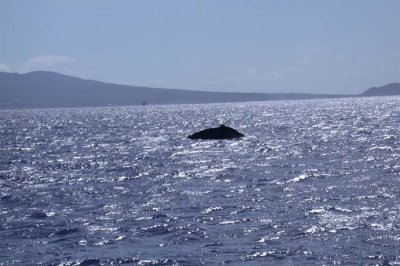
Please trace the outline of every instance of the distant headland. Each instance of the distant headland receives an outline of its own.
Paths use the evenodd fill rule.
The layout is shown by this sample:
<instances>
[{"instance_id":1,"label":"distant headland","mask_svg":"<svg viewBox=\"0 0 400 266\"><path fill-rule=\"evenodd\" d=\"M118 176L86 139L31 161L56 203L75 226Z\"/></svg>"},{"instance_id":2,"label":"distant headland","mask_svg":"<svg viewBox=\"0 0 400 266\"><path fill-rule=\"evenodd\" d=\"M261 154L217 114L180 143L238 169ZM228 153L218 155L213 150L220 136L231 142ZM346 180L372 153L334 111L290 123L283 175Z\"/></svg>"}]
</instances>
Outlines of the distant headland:
<instances>
[{"instance_id":1,"label":"distant headland","mask_svg":"<svg viewBox=\"0 0 400 266\"><path fill-rule=\"evenodd\" d=\"M317 94L291 93L249 93L227 92L193 91L189 90L154 88L114 84L91 80L87 80L52 72L44 71L36 71L23 74L0 72L0 109L43 108L84 107L109 106L119 106L163 104L183 104L240 102L282 100L291 100L352 97L392 95L400 95L400 83L393 83L385 86L369 89L362 94L354 95L339 95Z\"/></svg>"},{"instance_id":2,"label":"distant headland","mask_svg":"<svg viewBox=\"0 0 400 266\"><path fill-rule=\"evenodd\" d=\"M387 85L379 87L373 87L367 90L363 93L360 95L365 96L383 96L400 95L400 83L392 83Z\"/></svg>"}]
</instances>

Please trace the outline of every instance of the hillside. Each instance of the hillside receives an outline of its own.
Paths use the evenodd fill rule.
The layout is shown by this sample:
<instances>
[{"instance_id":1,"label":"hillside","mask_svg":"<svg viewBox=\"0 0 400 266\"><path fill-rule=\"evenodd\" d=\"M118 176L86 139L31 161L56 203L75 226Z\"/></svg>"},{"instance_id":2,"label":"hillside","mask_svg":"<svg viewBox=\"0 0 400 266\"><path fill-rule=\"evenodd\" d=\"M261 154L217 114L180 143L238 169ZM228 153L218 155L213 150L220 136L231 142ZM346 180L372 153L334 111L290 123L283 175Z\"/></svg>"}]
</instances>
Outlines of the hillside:
<instances>
[{"instance_id":1,"label":"hillside","mask_svg":"<svg viewBox=\"0 0 400 266\"><path fill-rule=\"evenodd\" d=\"M0 72L0 109L37 108L77 107L112 106L135 105L139 105L143 103L152 104L182 104L205 103L242 102L251 101L285 100L345 97L338 95L312 94L288 93L239 93L198 91L142 87L113 84L90 80L83 79L47 71L37 71L24 74ZM389 85L379 88L373 88L358 96L385 95L392 95L396 94L400 91L398 83Z\"/></svg>"},{"instance_id":2,"label":"hillside","mask_svg":"<svg viewBox=\"0 0 400 266\"><path fill-rule=\"evenodd\" d=\"M387 85L379 87L373 87L369 89L362 94L364 96L383 96L400 95L400 83L392 83Z\"/></svg>"}]
</instances>

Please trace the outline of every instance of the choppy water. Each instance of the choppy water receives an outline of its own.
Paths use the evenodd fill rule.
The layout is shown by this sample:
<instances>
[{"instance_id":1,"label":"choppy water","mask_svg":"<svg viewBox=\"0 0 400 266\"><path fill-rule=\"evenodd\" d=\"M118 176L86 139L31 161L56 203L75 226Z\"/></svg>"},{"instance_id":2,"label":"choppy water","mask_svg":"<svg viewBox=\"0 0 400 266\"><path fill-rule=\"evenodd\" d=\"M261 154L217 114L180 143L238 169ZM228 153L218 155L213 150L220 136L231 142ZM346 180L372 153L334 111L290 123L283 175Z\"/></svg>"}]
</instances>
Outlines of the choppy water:
<instances>
[{"instance_id":1,"label":"choppy water","mask_svg":"<svg viewBox=\"0 0 400 266\"><path fill-rule=\"evenodd\" d=\"M48 110L0 111L0 264L82 265L115 264L161 265L238 264L252 265L357 264L400 264L400 97L372 98L210 105L166 106ZM193 141L186 138L189 134L206 127L218 126L222 122L246 134L245 139L229 141Z\"/></svg>"}]
</instances>

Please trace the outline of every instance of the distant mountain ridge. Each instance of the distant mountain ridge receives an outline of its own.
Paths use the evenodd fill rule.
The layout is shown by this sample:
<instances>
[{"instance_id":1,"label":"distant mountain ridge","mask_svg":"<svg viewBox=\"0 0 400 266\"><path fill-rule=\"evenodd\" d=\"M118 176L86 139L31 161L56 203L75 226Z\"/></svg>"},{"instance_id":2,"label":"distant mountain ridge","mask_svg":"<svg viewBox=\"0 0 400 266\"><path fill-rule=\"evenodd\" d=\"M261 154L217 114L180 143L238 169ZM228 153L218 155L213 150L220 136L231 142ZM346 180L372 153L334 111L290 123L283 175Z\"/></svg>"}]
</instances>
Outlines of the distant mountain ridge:
<instances>
[{"instance_id":1,"label":"distant mountain ridge","mask_svg":"<svg viewBox=\"0 0 400 266\"><path fill-rule=\"evenodd\" d=\"M247 93L196 91L175 89L169 89L142 87L107 83L93 80L88 80L47 71L36 71L23 74L0 72L0 109L37 108L80 107L111 106L140 105L143 103L152 104L178 104L211 103L239 102L254 101L285 100L347 97L342 95L313 94L291 93ZM379 92L379 88L371 88L374 97ZM362 96L369 96L369 94L362 94ZM389 91L396 90L390 87Z\"/></svg>"},{"instance_id":2,"label":"distant mountain ridge","mask_svg":"<svg viewBox=\"0 0 400 266\"><path fill-rule=\"evenodd\" d=\"M373 87L361 94L364 96L383 96L400 95L400 83L393 83L379 87Z\"/></svg>"}]
</instances>

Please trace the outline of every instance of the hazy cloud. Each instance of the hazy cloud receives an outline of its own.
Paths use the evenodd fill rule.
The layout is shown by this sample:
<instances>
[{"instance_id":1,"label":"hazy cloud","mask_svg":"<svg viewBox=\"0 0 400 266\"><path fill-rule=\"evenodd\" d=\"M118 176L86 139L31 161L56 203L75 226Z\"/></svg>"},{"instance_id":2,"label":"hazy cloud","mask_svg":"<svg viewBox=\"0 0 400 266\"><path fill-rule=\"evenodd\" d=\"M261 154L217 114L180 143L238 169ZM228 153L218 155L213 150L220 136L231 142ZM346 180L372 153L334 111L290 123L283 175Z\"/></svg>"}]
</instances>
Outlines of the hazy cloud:
<instances>
[{"instance_id":1,"label":"hazy cloud","mask_svg":"<svg viewBox=\"0 0 400 266\"><path fill-rule=\"evenodd\" d=\"M294 66L285 67L276 69L265 70L249 67L239 74L226 76L226 80L237 83L254 82L261 82L259 83L267 82L284 79L291 75L302 72L304 69L300 67Z\"/></svg>"},{"instance_id":2,"label":"hazy cloud","mask_svg":"<svg viewBox=\"0 0 400 266\"><path fill-rule=\"evenodd\" d=\"M27 72L39 70L44 70L51 71L60 72L64 71L65 67L69 64L76 62L77 60L71 57L63 55L45 54L46 55L41 55L33 57L22 62L17 70L22 73Z\"/></svg>"},{"instance_id":3,"label":"hazy cloud","mask_svg":"<svg viewBox=\"0 0 400 266\"><path fill-rule=\"evenodd\" d=\"M351 59L347 56L343 55L335 55L333 58L335 61L344 63L348 63L350 60Z\"/></svg>"},{"instance_id":4,"label":"hazy cloud","mask_svg":"<svg viewBox=\"0 0 400 266\"><path fill-rule=\"evenodd\" d=\"M0 72L11 72L11 69L7 64L0 62Z\"/></svg>"},{"instance_id":5,"label":"hazy cloud","mask_svg":"<svg viewBox=\"0 0 400 266\"><path fill-rule=\"evenodd\" d=\"M29 66L41 66L45 67L74 62L77 60L68 56L56 55L47 54L49 55L42 55L33 57L29 59L24 62L24 65Z\"/></svg>"},{"instance_id":6,"label":"hazy cloud","mask_svg":"<svg viewBox=\"0 0 400 266\"><path fill-rule=\"evenodd\" d=\"M207 11L207 8L204 2L203 1L193 0L187 0L187 3L196 9L203 13Z\"/></svg>"}]
</instances>

